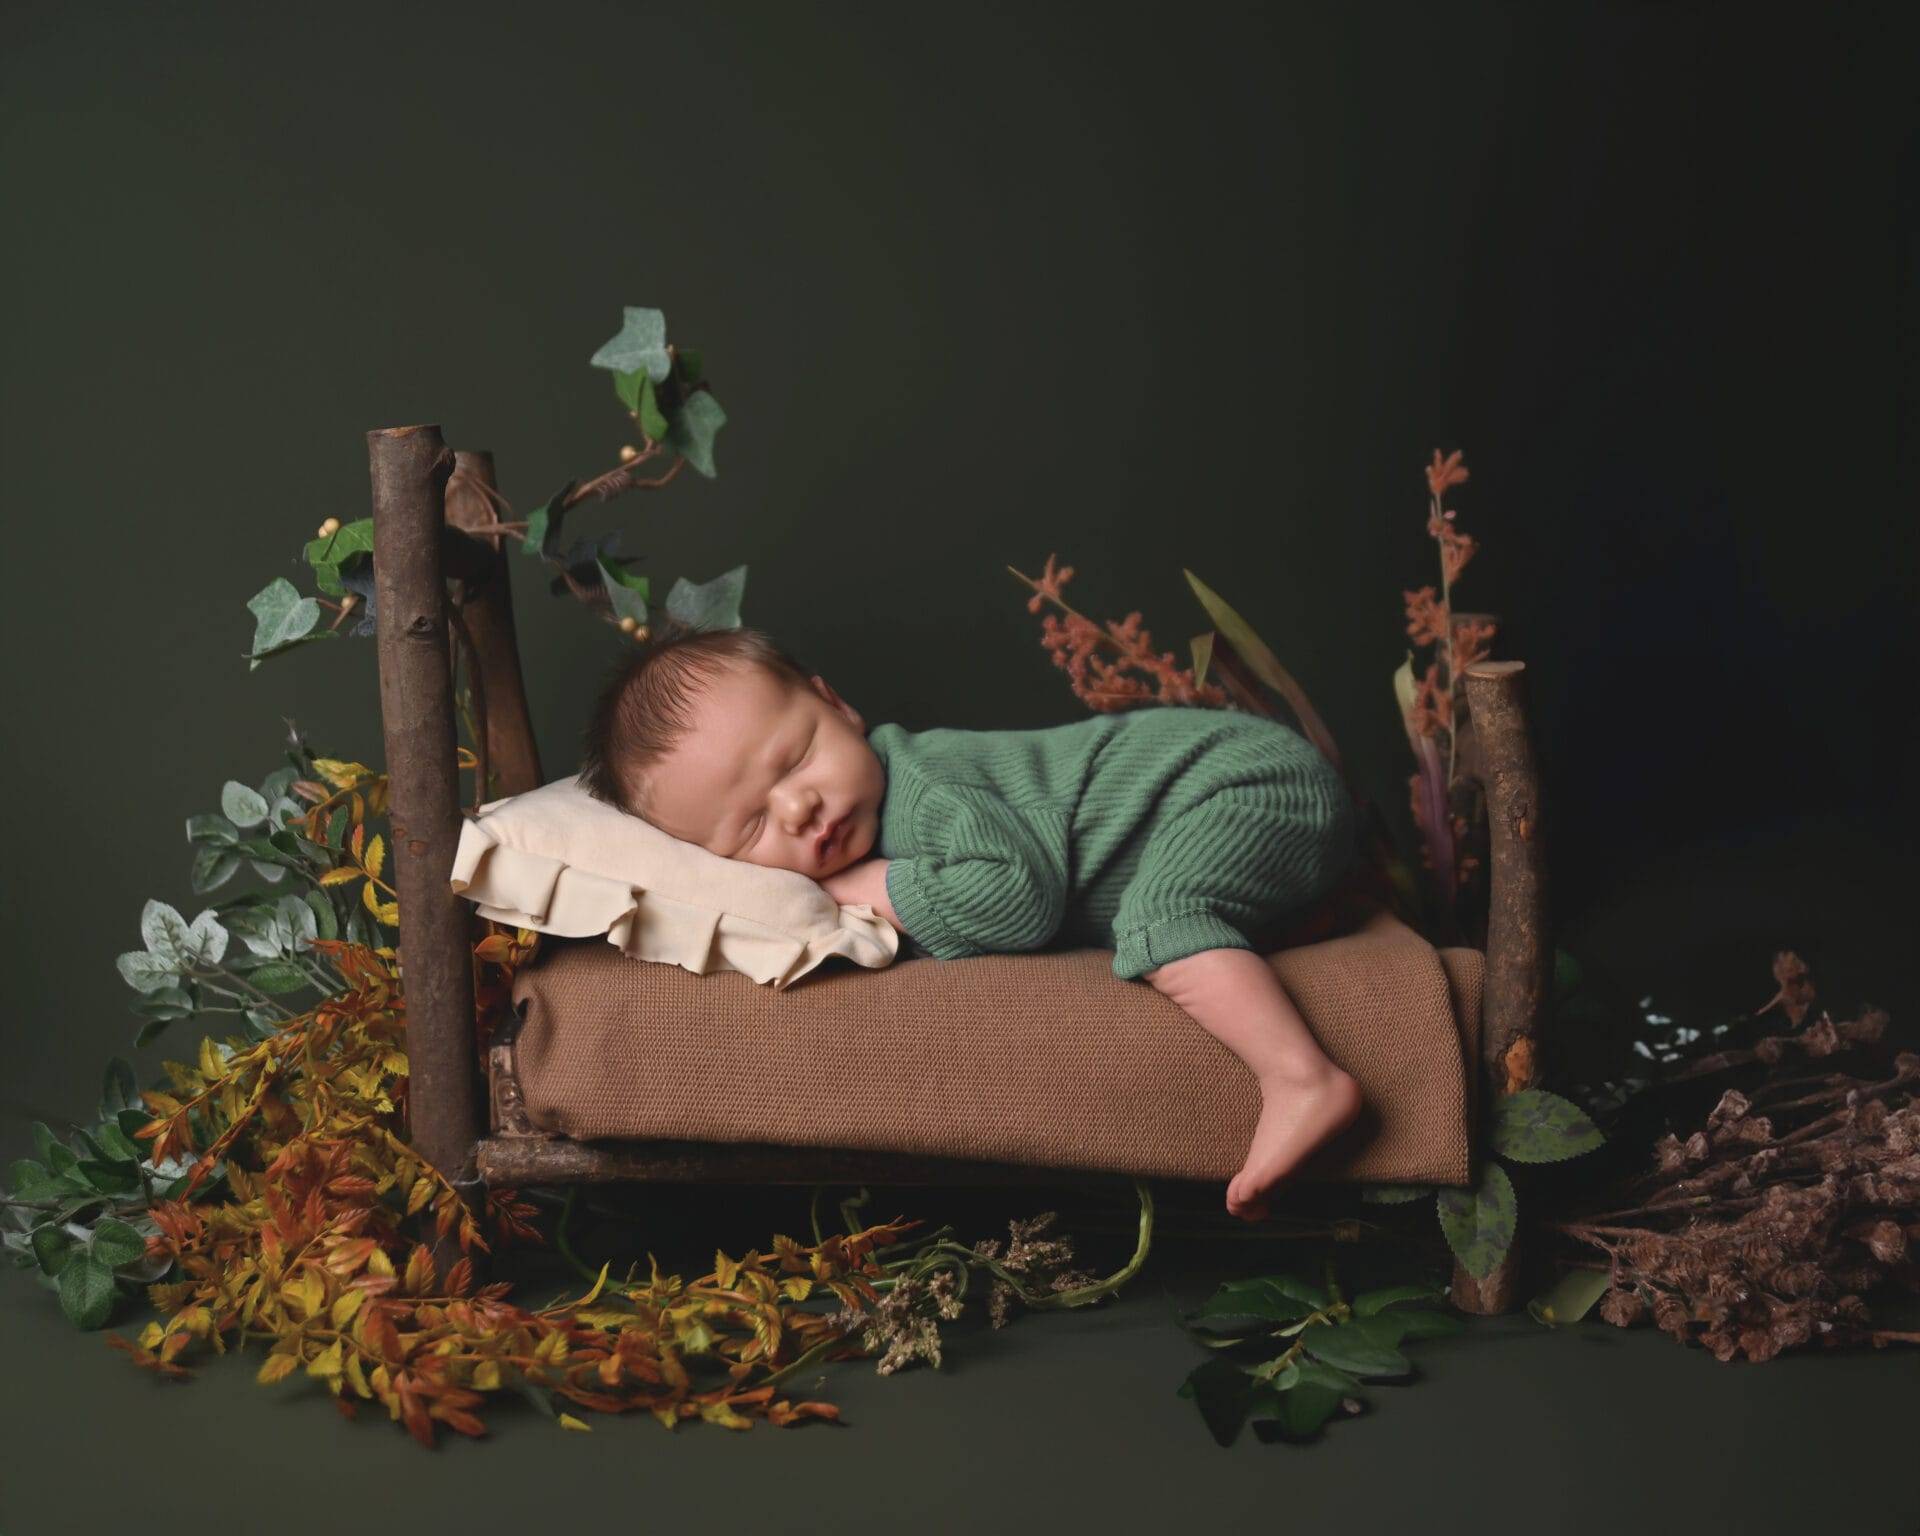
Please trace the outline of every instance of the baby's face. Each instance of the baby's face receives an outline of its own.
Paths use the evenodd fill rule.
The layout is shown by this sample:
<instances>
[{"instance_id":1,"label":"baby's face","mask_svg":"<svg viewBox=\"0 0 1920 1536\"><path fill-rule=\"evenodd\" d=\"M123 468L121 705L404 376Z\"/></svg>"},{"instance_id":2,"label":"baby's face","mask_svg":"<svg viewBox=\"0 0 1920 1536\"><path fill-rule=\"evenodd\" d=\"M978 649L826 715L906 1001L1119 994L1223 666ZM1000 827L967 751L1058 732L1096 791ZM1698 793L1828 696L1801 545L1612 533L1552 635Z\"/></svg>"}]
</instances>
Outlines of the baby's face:
<instances>
[{"instance_id":1,"label":"baby's face","mask_svg":"<svg viewBox=\"0 0 1920 1536\"><path fill-rule=\"evenodd\" d=\"M693 700L691 727L672 753L645 773L650 795L646 819L672 835L726 857L824 879L864 857L875 844L886 781L883 766L868 743L863 719L816 675L808 687L788 686L754 667L728 666Z\"/></svg>"}]
</instances>

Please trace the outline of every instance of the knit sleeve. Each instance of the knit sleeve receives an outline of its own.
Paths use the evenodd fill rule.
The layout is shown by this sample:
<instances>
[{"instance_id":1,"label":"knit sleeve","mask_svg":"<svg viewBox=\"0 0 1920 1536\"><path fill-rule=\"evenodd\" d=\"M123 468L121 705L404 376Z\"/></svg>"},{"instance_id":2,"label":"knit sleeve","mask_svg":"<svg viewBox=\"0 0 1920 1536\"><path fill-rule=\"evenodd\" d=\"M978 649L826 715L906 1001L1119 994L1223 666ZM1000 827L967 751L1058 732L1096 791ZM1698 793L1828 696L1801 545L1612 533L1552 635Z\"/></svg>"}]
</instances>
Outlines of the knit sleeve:
<instances>
[{"instance_id":1,"label":"knit sleeve","mask_svg":"<svg viewBox=\"0 0 1920 1536\"><path fill-rule=\"evenodd\" d=\"M1068 827L1065 813L1047 809L1017 810L991 791L965 785L941 785L928 788L917 811L917 828L928 853L890 860L886 877L887 895L908 935L936 958L951 959L979 954L1040 949L1054 936L1063 921L1068 885Z\"/></svg>"}]
</instances>

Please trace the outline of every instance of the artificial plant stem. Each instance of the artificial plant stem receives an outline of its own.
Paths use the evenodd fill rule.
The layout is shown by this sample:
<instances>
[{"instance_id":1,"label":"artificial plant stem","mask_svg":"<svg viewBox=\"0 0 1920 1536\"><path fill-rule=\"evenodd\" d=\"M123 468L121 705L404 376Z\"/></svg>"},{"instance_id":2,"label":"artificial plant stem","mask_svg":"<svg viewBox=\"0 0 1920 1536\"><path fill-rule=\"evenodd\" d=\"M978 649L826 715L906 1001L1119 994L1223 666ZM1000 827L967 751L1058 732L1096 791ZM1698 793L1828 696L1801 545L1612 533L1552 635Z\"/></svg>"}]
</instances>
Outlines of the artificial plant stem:
<instances>
[{"instance_id":1,"label":"artificial plant stem","mask_svg":"<svg viewBox=\"0 0 1920 1536\"><path fill-rule=\"evenodd\" d=\"M556 1223L555 1234L556 1248L562 1256L582 1277L591 1282L599 1279L599 1271L587 1267L574 1250L569 1240L567 1230L572 1214L579 1188L577 1184L568 1186L565 1201Z\"/></svg>"}]
</instances>

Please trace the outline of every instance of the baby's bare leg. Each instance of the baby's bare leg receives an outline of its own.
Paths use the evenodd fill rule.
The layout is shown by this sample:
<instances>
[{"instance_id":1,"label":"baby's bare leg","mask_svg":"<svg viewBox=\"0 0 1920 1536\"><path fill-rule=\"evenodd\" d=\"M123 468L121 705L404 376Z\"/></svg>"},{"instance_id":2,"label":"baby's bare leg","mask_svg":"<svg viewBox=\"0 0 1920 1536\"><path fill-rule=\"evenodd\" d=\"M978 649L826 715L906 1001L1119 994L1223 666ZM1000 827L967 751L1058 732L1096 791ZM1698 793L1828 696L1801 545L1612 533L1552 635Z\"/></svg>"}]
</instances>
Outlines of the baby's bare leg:
<instances>
[{"instance_id":1,"label":"baby's bare leg","mask_svg":"<svg viewBox=\"0 0 1920 1536\"><path fill-rule=\"evenodd\" d=\"M1325 1056L1277 978L1268 959L1245 949L1221 948L1203 951L1144 973L1143 978L1179 1005L1238 1055L1258 1077L1263 1106L1244 1166L1229 1184L1226 1205L1234 1215L1254 1221L1269 1215L1267 1196L1272 1187L1322 1142L1352 1121L1362 1101L1356 1082Z\"/></svg>"}]
</instances>

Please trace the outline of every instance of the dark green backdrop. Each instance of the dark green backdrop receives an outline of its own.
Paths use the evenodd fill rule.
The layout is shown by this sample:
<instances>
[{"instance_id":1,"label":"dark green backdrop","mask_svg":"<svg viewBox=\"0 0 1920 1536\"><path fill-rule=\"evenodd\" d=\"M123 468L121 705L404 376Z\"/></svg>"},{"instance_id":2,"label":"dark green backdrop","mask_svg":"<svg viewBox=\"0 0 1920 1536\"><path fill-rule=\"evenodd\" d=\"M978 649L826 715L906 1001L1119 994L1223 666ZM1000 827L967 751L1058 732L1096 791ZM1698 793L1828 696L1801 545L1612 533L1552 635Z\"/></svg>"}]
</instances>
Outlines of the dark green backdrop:
<instances>
[{"instance_id":1,"label":"dark green backdrop","mask_svg":"<svg viewBox=\"0 0 1920 1536\"><path fill-rule=\"evenodd\" d=\"M3 583L7 1142L25 1142L25 1114L78 1114L135 1026L113 967L149 895L192 909L182 818L275 765L283 715L339 755L378 755L372 645L316 646L248 674L249 595L292 563L316 523L365 511L367 429L433 420L457 446L490 448L521 507L609 460L624 423L605 376L585 363L630 302L664 307L674 338L701 348L731 420L718 442L722 476L582 514L582 530L621 525L657 584L749 564L748 610L876 722L1025 727L1082 717L1004 566L1072 562L1076 605L1098 618L1138 609L1165 649L1204 627L1179 573L1191 566L1243 610L1302 680L1370 791L1403 826L1408 757L1389 682L1404 653L1402 591L1438 580L1419 471L1433 447L1464 447L1474 476L1456 503L1482 549L1455 596L1503 621L1496 653L1527 660L1549 790L1557 901L1564 924L1654 900L1677 915L1644 948L1676 975L1696 940L1735 947L1743 989L1834 895L1770 847L1836 847L1851 900L1905 901L1913 602L1912 34L1893 7L1808 8L1784 31L1723 9L1365 7L679 6L550 3L521 7L8 7L0 66L4 134ZM616 646L580 609L523 580L517 606L548 772L570 771L584 705ZM1746 860L1770 924L1734 932L1684 891L1694 851ZM1909 988L1882 957L1857 985Z\"/></svg>"}]
</instances>

